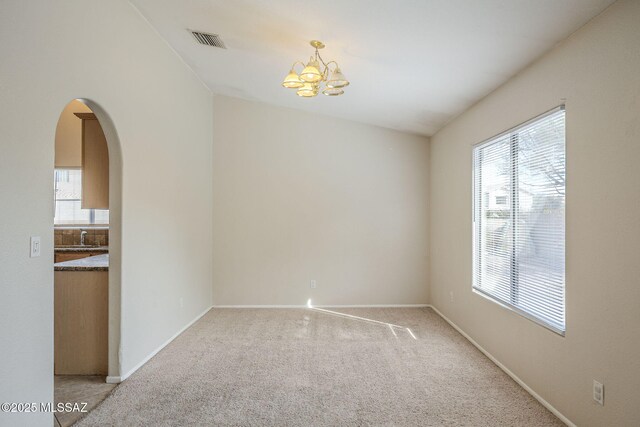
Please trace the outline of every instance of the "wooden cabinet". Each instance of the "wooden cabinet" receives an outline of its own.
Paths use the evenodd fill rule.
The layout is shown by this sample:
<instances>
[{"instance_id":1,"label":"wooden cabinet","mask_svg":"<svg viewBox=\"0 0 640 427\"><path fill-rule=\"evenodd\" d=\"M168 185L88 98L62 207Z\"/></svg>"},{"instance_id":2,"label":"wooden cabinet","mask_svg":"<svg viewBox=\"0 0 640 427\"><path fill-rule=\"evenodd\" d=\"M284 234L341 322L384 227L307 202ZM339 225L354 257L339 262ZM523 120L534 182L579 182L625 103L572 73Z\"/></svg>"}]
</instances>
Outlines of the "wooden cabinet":
<instances>
[{"instance_id":1,"label":"wooden cabinet","mask_svg":"<svg viewBox=\"0 0 640 427\"><path fill-rule=\"evenodd\" d=\"M76 113L75 115L82 120L82 209L109 209L109 161L108 148L105 136L99 122L93 113Z\"/></svg>"},{"instance_id":2,"label":"wooden cabinet","mask_svg":"<svg viewBox=\"0 0 640 427\"><path fill-rule=\"evenodd\" d=\"M59 375L106 375L108 367L108 271L54 271L54 374Z\"/></svg>"}]
</instances>

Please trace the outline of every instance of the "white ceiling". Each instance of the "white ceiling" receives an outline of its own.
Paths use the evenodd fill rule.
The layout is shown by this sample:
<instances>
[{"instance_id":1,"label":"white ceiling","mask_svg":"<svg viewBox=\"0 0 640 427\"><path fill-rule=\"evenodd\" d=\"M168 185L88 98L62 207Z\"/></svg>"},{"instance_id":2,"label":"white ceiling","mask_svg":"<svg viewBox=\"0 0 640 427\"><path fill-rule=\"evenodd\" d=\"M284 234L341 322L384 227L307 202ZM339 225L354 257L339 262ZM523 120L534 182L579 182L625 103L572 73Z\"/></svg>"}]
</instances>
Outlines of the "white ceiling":
<instances>
[{"instance_id":1,"label":"white ceiling","mask_svg":"<svg viewBox=\"0 0 640 427\"><path fill-rule=\"evenodd\" d=\"M432 135L447 122L497 87L540 55L565 38L613 2L609 0L328 0L317 2L290 0L130 0L134 5L193 69L214 93L329 115L423 135ZM321 39L327 46L321 53L325 60L336 60L351 83L343 96L303 99L296 96L295 91L279 86L294 60L307 60L314 50L307 44L310 39ZM187 28L221 35L228 49L224 50L197 44Z\"/></svg>"}]
</instances>

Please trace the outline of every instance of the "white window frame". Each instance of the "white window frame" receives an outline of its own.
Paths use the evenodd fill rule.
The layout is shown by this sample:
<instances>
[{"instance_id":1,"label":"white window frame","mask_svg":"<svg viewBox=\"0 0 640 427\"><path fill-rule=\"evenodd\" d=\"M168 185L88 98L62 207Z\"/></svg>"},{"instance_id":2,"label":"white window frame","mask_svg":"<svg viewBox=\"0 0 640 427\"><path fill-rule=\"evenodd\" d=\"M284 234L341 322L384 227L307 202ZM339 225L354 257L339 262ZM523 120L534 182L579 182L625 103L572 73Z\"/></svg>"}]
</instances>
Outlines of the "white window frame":
<instances>
[{"instance_id":1,"label":"white window frame","mask_svg":"<svg viewBox=\"0 0 640 427\"><path fill-rule=\"evenodd\" d=\"M96 209L92 208L88 209L89 213L89 223L54 223L54 227L59 228L91 228L108 227L110 223L96 223L95 221ZM82 168L78 167L55 167L53 171L72 170L79 170L82 174L83 172ZM82 201L82 199L58 199L54 193L54 210L59 200L60 201ZM55 221L55 215L54 218Z\"/></svg>"},{"instance_id":2,"label":"white window frame","mask_svg":"<svg viewBox=\"0 0 640 427\"><path fill-rule=\"evenodd\" d=\"M527 319L554 332L563 337L565 336L567 328L566 311L566 275L564 281L564 309L565 315L563 329L559 328L552 324L537 316L499 299L490 294L476 287L476 276L477 260L476 256L478 231L475 218L476 214L476 195L475 150L481 147L492 143L505 135L512 134L529 125L559 111L565 111L565 105L563 104L550 110L531 119L472 146L471 154L472 174L471 192L472 194L472 248L471 252L472 260L472 292L508 310L518 314ZM513 201L508 198L507 205L511 206L517 202L517 200ZM565 224L565 264L566 266L566 222ZM565 125L565 151L566 149L566 123ZM565 179L565 200L566 198L566 177Z\"/></svg>"}]
</instances>

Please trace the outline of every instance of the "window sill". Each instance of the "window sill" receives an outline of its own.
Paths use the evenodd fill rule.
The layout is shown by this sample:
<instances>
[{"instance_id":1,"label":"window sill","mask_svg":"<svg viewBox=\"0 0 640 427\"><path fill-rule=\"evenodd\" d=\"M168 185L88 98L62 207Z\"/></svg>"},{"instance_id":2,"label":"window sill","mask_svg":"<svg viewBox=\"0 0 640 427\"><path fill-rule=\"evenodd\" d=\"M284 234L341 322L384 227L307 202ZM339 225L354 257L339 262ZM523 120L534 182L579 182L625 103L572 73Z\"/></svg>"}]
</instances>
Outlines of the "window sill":
<instances>
[{"instance_id":1,"label":"window sill","mask_svg":"<svg viewBox=\"0 0 640 427\"><path fill-rule=\"evenodd\" d=\"M564 338L565 336L566 330L562 330L541 320L530 314L518 308L505 303L497 299L490 295L485 293L478 289L472 287L473 293L502 307L538 325L543 327L560 336Z\"/></svg>"}]
</instances>

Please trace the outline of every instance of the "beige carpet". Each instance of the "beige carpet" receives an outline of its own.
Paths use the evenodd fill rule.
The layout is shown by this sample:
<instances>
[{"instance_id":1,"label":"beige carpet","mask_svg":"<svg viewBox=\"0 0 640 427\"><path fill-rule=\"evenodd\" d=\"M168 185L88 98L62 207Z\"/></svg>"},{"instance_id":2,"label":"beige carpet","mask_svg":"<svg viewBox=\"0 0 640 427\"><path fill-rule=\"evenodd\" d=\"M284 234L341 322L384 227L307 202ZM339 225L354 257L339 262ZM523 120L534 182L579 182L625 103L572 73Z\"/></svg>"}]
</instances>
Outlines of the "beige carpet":
<instances>
[{"instance_id":1,"label":"beige carpet","mask_svg":"<svg viewBox=\"0 0 640 427\"><path fill-rule=\"evenodd\" d=\"M105 401L77 425L84 426L207 426L211 425L258 426L339 426L343 425L454 426L546 426L563 424L431 310L418 308L339 309L352 317L318 309L213 309L120 386Z\"/></svg>"}]
</instances>

